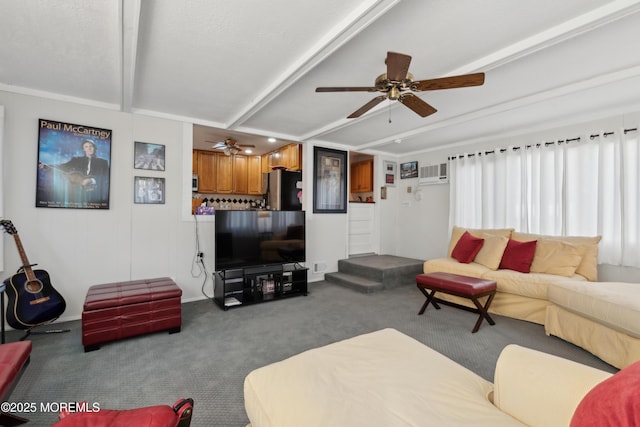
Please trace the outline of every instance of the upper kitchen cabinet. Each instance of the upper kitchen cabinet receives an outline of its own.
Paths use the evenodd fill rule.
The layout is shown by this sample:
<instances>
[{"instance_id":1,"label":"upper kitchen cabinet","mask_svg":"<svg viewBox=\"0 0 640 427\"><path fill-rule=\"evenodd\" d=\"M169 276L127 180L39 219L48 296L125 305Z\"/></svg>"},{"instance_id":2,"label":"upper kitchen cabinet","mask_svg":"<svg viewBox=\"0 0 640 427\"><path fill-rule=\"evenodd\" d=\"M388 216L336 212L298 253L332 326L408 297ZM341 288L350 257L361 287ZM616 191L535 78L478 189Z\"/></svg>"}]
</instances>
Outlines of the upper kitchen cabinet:
<instances>
[{"instance_id":1,"label":"upper kitchen cabinet","mask_svg":"<svg viewBox=\"0 0 640 427\"><path fill-rule=\"evenodd\" d=\"M290 144L286 146L284 151L286 152L285 156L287 163L287 169L290 170L297 171L302 170L302 144Z\"/></svg>"},{"instance_id":2,"label":"upper kitchen cabinet","mask_svg":"<svg viewBox=\"0 0 640 427\"><path fill-rule=\"evenodd\" d=\"M350 177L351 183L350 187L352 193L365 193L373 191L373 159L367 159L369 160L360 161L352 163L350 169Z\"/></svg>"},{"instance_id":3,"label":"upper kitchen cabinet","mask_svg":"<svg viewBox=\"0 0 640 427\"><path fill-rule=\"evenodd\" d=\"M248 172L247 176L248 182L248 194L253 195L262 195L262 177L261 156L255 156L248 156Z\"/></svg>"},{"instance_id":4,"label":"upper kitchen cabinet","mask_svg":"<svg viewBox=\"0 0 640 427\"><path fill-rule=\"evenodd\" d=\"M275 167L285 167L287 170L298 171L302 169L302 145L300 144L292 143L279 148L278 149L265 154L262 157L262 171L265 172L271 171Z\"/></svg>"},{"instance_id":5,"label":"upper kitchen cabinet","mask_svg":"<svg viewBox=\"0 0 640 427\"><path fill-rule=\"evenodd\" d=\"M222 153L213 152L202 150L193 150L194 173L198 175L199 184L197 192L208 194L247 194L258 195L262 194L262 179L261 156L251 156L239 155L227 156Z\"/></svg>"},{"instance_id":6,"label":"upper kitchen cabinet","mask_svg":"<svg viewBox=\"0 0 640 427\"><path fill-rule=\"evenodd\" d=\"M217 167L217 160L218 156L217 153L200 150L194 150L194 173L198 175L198 192L203 193L217 193L217 177L216 173Z\"/></svg>"},{"instance_id":7,"label":"upper kitchen cabinet","mask_svg":"<svg viewBox=\"0 0 640 427\"><path fill-rule=\"evenodd\" d=\"M219 153L217 156L216 170L217 188L217 193L224 194L229 194L233 193L234 188L233 169L234 164L232 156L221 155Z\"/></svg>"},{"instance_id":8,"label":"upper kitchen cabinet","mask_svg":"<svg viewBox=\"0 0 640 427\"><path fill-rule=\"evenodd\" d=\"M248 194L248 160L247 156L236 155L232 156L233 160L233 169L232 173L233 177L233 194Z\"/></svg>"}]
</instances>

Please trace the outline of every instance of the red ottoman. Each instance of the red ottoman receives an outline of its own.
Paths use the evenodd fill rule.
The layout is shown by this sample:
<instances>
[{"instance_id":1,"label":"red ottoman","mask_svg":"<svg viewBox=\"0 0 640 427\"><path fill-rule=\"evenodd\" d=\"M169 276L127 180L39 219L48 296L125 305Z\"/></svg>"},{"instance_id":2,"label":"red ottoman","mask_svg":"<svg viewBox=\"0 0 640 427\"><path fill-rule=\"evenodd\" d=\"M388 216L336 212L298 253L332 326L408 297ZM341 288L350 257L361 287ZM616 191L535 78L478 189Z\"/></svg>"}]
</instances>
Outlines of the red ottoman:
<instances>
[{"instance_id":1,"label":"red ottoman","mask_svg":"<svg viewBox=\"0 0 640 427\"><path fill-rule=\"evenodd\" d=\"M496 289L496 282L491 280L487 280L444 272L435 272L433 273L416 275L416 280L417 286L427 299L420 310L418 314L422 315L430 303L437 309L440 309L438 303L440 303L476 313L478 313L479 317L471 333L477 332L483 319L486 319L490 325L495 325L494 321L487 312L495 295ZM475 309L455 303L439 299L434 297L436 292L439 292L469 299L473 302L476 307ZM483 306L478 299L487 296L489 297Z\"/></svg>"},{"instance_id":2,"label":"red ottoman","mask_svg":"<svg viewBox=\"0 0 640 427\"><path fill-rule=\"evenodd\" d=\"M86 296L82 316L82 342L85 352L98 349L100 344L129 337L159 331L167 330L171 333L179 332L181 328L181 299L182 291L172 279L166 277L150 279L121 282L91 286Z\"/></svg>"},{"instance_id":3,"label":"red ottoman","mask_svg":"<svg viewBox=\"0 0 640 427\"><path fill-rule=\"evenodd\" d=\"M8 398L13 388L17 383L24 369L29 363L32 346L32 341L20 341L18 342L13 342L0 345L0 398L4 401L8 401ZM0 412L0 426L17 426L29 421L12 413Z\"/></svg>"},{"instance_id":4,"label":"red ottoman","mask_svg":"<svg viewBox=\"0 0 640 427\"><path fill-rule=\"evenodd\" d=\"M60 414L60 420L51 427L129 427L133 426L156 427L188 427L191 421L193 410L193 399L181 399L171 407L167 405L162 405L126 410L118 410L102 409L96 412L64 412Z\"/></svg>"}]
</instances>

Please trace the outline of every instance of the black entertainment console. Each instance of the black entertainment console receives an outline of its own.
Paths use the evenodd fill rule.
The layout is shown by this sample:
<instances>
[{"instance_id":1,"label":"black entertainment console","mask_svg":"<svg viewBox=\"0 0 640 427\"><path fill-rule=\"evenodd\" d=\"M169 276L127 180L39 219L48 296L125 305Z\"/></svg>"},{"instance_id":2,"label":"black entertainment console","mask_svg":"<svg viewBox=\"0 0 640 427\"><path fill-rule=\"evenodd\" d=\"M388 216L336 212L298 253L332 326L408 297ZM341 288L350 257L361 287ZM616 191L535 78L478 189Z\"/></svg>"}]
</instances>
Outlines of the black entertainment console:
<instances>
[{"instance_id":1,"label":"black entertainment console","mask_svg":"<svg viewBox=\"0 0 640 427\"><path fill-rule=\"evenodd\" d=\"M234 307L258 303L307 294L307 274L308 268L302 267L297 264L269 264L271 265L252 266L222 270L215 273L214 301L224 310Z\"/></svg>"}]
</instances>

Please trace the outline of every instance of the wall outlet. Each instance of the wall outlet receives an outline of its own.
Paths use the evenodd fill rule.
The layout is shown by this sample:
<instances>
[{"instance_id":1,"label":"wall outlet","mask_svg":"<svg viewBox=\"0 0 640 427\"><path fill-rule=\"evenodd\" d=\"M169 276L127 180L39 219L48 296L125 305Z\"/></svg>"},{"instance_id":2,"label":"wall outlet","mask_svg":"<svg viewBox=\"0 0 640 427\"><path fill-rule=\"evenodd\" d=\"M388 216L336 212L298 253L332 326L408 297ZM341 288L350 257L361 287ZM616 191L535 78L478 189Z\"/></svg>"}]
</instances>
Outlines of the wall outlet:
<instances>
[{"instance_id":1,"label":"wall outlet","mask_svg":"<svg viewBox=\"0 0 640 427\"><path fill-rule=\"evenodd\" d=\"M327 268L326 261L318 261L320 262L315 262L313 263L312 272L315 273L320 273L325 272Z\"/></svg>"}]
</instances>

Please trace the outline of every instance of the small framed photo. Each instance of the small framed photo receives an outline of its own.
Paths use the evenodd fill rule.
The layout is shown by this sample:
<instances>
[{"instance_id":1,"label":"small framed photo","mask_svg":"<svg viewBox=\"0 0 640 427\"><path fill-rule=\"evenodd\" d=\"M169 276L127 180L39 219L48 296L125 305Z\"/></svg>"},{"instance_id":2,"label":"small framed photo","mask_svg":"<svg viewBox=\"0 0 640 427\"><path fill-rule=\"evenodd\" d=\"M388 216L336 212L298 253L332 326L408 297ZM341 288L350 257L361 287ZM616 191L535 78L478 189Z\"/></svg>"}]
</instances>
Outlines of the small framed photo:
<instances>
[{"instance_id":1,"label":"small framed photo","mask_svg":"<svg viewBox=\"0 0 640 427\"><path fill-rule=\"evenodd\" d=\"M136 141L134 144L134 168L139 169L161 171L165 171L165 145L141 142Z\"/></svg>"},{"instance_id":2,"label":"small framed photo","mask_svg":"<svg viewBox=\"0 0 640 427\"><path fill-rule=\"evenodd\" d=\"M384 175L384 180L385 186L394 186L397 178L397 163L395 162L385 160L383 163Z\"/></svg>"},{"instance_id":3,"label":"small framed photo","mask_svg":"<svg viewBox=\"0 0 640 427\"><path fill-rule=\"evenodd\" d=\"M137 175L134 179L134 203L139 204L165 204L165 178L141 177Z\"/></svg>"},{"instance_id":4,"label":"small framed photo","mask_svg":"<svg viewBox=\"0 0 640 427\"><path fill-rule=\"evenodd\" d=\"M413 162L408 162L400 164L400 179L414 178L418 178L418 161L411 161Z\"/></svg>"}]
</instances>

